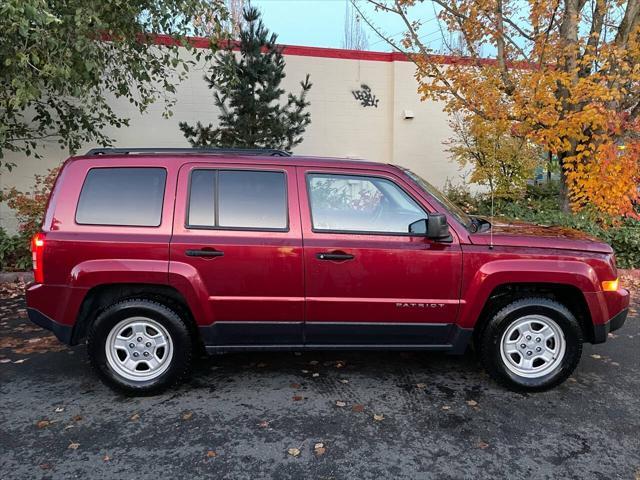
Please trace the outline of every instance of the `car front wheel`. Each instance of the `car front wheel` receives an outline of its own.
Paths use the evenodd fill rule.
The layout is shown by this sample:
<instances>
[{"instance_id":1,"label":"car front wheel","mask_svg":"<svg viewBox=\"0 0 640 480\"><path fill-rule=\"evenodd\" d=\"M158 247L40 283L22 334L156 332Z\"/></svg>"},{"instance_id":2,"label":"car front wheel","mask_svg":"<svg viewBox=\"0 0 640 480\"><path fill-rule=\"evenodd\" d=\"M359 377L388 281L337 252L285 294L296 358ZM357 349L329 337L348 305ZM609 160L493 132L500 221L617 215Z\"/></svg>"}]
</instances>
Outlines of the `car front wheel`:
<instances>
[{"instance_id":1,"label":"car front wheel","mask_svg":"<svg viewBox=\"0 0 640 480\"><path fill-rule=\"evenodd\" d=\"M512 389L537 391L549 389L563 382L576 368L582 352L583 334L580 325L572 313L561 303L545 298L526 298L514 301L497 312L489 321L482 335L480 343L480 352L482 363L491 376Z\"/></svg>"}]
</instances>

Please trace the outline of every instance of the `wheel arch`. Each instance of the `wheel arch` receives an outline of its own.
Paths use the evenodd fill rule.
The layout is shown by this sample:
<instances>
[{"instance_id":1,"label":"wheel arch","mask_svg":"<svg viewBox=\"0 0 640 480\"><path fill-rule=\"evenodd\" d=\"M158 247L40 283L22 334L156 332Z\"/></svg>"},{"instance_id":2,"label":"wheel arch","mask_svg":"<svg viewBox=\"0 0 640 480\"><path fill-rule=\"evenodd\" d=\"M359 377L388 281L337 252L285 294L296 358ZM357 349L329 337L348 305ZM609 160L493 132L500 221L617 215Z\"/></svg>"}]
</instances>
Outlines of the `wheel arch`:
<instances>
[{"instance_id":1,"label":"wheel arch","mask_svg":"<svg viewBox=\"0 0 640 480\"><path fill-rule=\"evenodd\" d=\"M484 302L482 309L475 323L474 332L474 341L478 340L482 335L490 319L500 310L507 305L519 299L530 297L540 297L553 300L565 306L577 319L582 329L586 341L593 342L594 336L594 327L587 301L582 291L574 285L563 283L547 283L520 282L516 283L506 283L498 285L493 289Z\"/></svg>"},{"instance_id":2,"label":"wheel arch","mask_svg":"<svg viewBox=\"0 0 640 480\"><path fill-rule=\"evenodd\" d=\"M184 296L174 287L164 284L111 283L94 286L87 292L81 304L72 335L72 344L78 344L86 337L90 326L102 311L115 303L134 298L151 300L162 304L174 310L186 323L195 341L201 342L195 318Z\"/></svg>"}]
</instances>

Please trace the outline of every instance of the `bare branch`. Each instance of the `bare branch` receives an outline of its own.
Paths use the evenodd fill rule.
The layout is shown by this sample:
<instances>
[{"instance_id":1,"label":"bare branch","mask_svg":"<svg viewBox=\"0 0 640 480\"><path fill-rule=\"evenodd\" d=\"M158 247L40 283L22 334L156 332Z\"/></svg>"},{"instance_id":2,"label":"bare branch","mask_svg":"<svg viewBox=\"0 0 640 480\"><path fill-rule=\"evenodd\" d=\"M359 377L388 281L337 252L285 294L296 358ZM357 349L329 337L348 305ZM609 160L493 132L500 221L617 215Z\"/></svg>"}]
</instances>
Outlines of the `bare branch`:
<instances>
[{"instance_id":1,"label":"bare branch","mask_svg":"<svg viewBox=\"0 0 640 480\"><path fill-rule=\"evenodd\" d=\"M526 39L530 41L534 41L536 39L532 35L527 33L514 22L510 19L504 16L503 21L506 23L516 30L518 33Z\"/></svg>"},{"instance_id":2,"label":"bare branch","mask_svg":"<svg viewBox=\"0 0 640 480\"><path fill-rule=\"evenodd\" d=\"M606 4L606 0L596 0L596 3L593 15L588 41L583 53L582 58L586 55L596 53L599 45L605 16L607 11ZM582 66L579 76L584 77L590 74L592 69L591 62Z\"/></svg>"}]
</instances>

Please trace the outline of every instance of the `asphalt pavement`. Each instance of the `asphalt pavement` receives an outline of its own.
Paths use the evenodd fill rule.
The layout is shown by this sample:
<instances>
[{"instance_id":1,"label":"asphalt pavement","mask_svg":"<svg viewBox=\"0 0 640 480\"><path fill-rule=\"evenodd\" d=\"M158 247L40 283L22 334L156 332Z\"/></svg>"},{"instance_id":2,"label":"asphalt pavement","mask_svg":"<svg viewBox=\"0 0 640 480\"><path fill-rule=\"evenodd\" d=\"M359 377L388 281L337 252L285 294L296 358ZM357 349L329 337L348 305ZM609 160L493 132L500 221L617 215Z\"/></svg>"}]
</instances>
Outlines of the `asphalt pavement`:
<instances>
[{"instance_id":1,"label":"asphalt pavement","mask_svg":"<svg viewBox=\"0 0 640 480\"><path fill-rule=\"evenodd\" d=\"M5 289L0 298L0 479L57 478L183 478L248 479L267 478L300 479L458 479L511 478L640 479L640 318L636 302L626 325L602 345L585 345L582 361L573 376L563 385L542 394L517 394L496 385L480 368L472 351L460 356L421 353L331 352L225 354L198 361L190 381L176 389L152 398L130 398L114 393L98 381L89 366L84 345L67 348L27 320L21 293Z\"/></svg>"}]
</instances>

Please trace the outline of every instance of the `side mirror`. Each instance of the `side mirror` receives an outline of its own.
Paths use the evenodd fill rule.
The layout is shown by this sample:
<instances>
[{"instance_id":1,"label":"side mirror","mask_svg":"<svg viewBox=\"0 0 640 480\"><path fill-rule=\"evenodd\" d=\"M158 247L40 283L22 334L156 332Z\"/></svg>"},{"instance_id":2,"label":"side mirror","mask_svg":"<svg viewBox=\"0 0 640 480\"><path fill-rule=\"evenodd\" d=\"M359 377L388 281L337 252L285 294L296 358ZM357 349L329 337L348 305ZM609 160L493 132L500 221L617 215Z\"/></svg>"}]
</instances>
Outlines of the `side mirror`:
<instances>
[{"instance_id":1,"label":"side mirror","mask_svg":"<svg viewBox=\"0 0 640 480\"><path fill-rule=\"evenodd\" d=\"M429 214L427 219L421 219L414 222L409 225L409 233L418 236L424 236L435 241L443 242L447 243L452 241L452 237L450 233L448 223L445 215L440 213L435 213L433 214Z\"/></svg>"}]
</instances>

